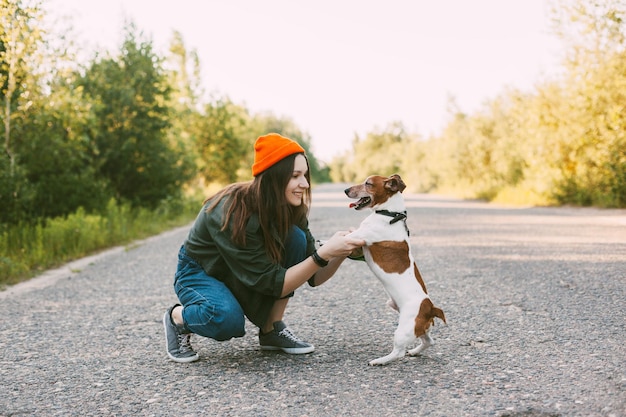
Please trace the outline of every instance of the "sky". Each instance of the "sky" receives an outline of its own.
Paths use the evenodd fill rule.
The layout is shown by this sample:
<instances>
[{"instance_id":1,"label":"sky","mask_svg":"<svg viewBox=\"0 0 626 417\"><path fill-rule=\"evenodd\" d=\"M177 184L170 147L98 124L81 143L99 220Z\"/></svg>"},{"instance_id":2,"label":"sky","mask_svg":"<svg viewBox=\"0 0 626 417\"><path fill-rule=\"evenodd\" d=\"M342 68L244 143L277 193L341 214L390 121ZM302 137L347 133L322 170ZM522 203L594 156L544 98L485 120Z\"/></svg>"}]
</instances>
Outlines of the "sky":
<instances>
[{"instance_id":1,"label":"sky","mask_svg":"<svg viewBox=\"0 0 626 417\"><path fill-rule=\"evenodd\" d=\"M562 55L560 41L551 33L549 0L178 0L43 0L43 6L52 17L67 17L85 51L118 50L123 40L123 26L129 19L153 42L156 52L164 56L174 31L180 32L188 49L197 51L202 68L202 84L207 93L229 98L254 113L265 112L292 119L299 128L310 135L313 152L318 159L328 162L335 156L349 151L355 134L362 138L369 132L382 130L392 122L401 121L408 131L425 137L440 133L448 120L447 105L452 96L460 110L470 114L509 88L532 91L535 84L558 73Z\"/></svg>"}]
</instances>

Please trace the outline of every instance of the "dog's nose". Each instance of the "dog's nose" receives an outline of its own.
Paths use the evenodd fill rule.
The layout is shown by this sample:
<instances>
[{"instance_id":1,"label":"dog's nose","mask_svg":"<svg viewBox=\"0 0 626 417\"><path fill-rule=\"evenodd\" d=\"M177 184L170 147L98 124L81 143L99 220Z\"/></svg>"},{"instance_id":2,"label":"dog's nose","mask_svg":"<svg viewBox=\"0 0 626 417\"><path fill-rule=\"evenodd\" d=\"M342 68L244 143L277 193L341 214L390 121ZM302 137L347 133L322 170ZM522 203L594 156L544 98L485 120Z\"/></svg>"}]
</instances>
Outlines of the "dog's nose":
<instances>
[{"instance_id":1,"label":"dog's nose","mask_svg":"<svg viewBox=\"0 0 626 417\"><path fill-rule=\"evenodd\" d=\"M349 194L350 188L346 188L344 191L347 196L349 196Z\"/></svg>"}]
</instances>

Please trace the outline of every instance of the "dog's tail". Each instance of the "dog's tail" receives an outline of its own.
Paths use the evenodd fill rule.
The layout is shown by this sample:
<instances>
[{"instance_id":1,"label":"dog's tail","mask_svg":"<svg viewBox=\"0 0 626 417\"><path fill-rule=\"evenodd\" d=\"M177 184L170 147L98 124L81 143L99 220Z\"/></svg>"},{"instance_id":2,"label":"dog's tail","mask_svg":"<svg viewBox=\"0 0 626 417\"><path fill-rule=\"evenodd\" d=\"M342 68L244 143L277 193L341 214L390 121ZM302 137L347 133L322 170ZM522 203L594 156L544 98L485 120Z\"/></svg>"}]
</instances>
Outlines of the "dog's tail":
<instances>
[{"instance_id":1,"label":"dog's tail","mask_svg":"<svg viewBox=\"0 0 626 417\"><path fill-rule=\"evenodd\" d=\"M437 307L433 306L431 310L431 312L433 315L433 319L435 318L436 317L440 319L445 323L443 324L447 324L444 312L443 311L443 310ZM433 321L433 325L434 323L434 319Z\"/></svg>"}]
</instances>

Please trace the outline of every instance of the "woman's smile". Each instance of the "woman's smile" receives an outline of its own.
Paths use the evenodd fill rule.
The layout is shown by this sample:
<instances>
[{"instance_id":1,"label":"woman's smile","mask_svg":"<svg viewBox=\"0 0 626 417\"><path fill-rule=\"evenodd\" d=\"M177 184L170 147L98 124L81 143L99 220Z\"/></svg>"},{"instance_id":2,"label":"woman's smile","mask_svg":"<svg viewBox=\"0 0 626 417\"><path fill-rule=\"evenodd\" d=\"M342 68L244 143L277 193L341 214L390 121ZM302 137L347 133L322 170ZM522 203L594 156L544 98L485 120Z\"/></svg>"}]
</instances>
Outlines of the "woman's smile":
<instances>
[{"instance_id":1,"label":"woman's smile","mask_svg":"<svg viewBox=\"0 0 626 417\"><path fill-rule=\"evenodd\" d=\"M308 167L306 159L302 154L295 157L293 174L287 185L285 194L287 202L294 206L301 206L305 190L309 188L309 184L305 176L308 170Z\"/></svg>"}]
</instances>

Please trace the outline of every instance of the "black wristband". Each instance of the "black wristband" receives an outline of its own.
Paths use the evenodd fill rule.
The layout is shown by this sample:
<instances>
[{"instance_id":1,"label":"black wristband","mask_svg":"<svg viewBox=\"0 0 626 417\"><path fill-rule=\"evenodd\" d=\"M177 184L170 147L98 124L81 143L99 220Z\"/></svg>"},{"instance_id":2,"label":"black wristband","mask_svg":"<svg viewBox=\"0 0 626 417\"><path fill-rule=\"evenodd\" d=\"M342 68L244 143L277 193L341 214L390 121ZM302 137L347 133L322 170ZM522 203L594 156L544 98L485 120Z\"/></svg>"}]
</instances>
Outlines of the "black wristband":
<instances>
[{"instance_id":1,"label":"black wristband","mask_svg":"<svg viewBox=\"0 0 626 417\"><path fill-rule=\"evenodd\" d=\"M328 265L328 261L323 259L317 252L318 251L314 251L311 256L316 264L321 267L324 267Z\"/></svg>"}]
</instances>

